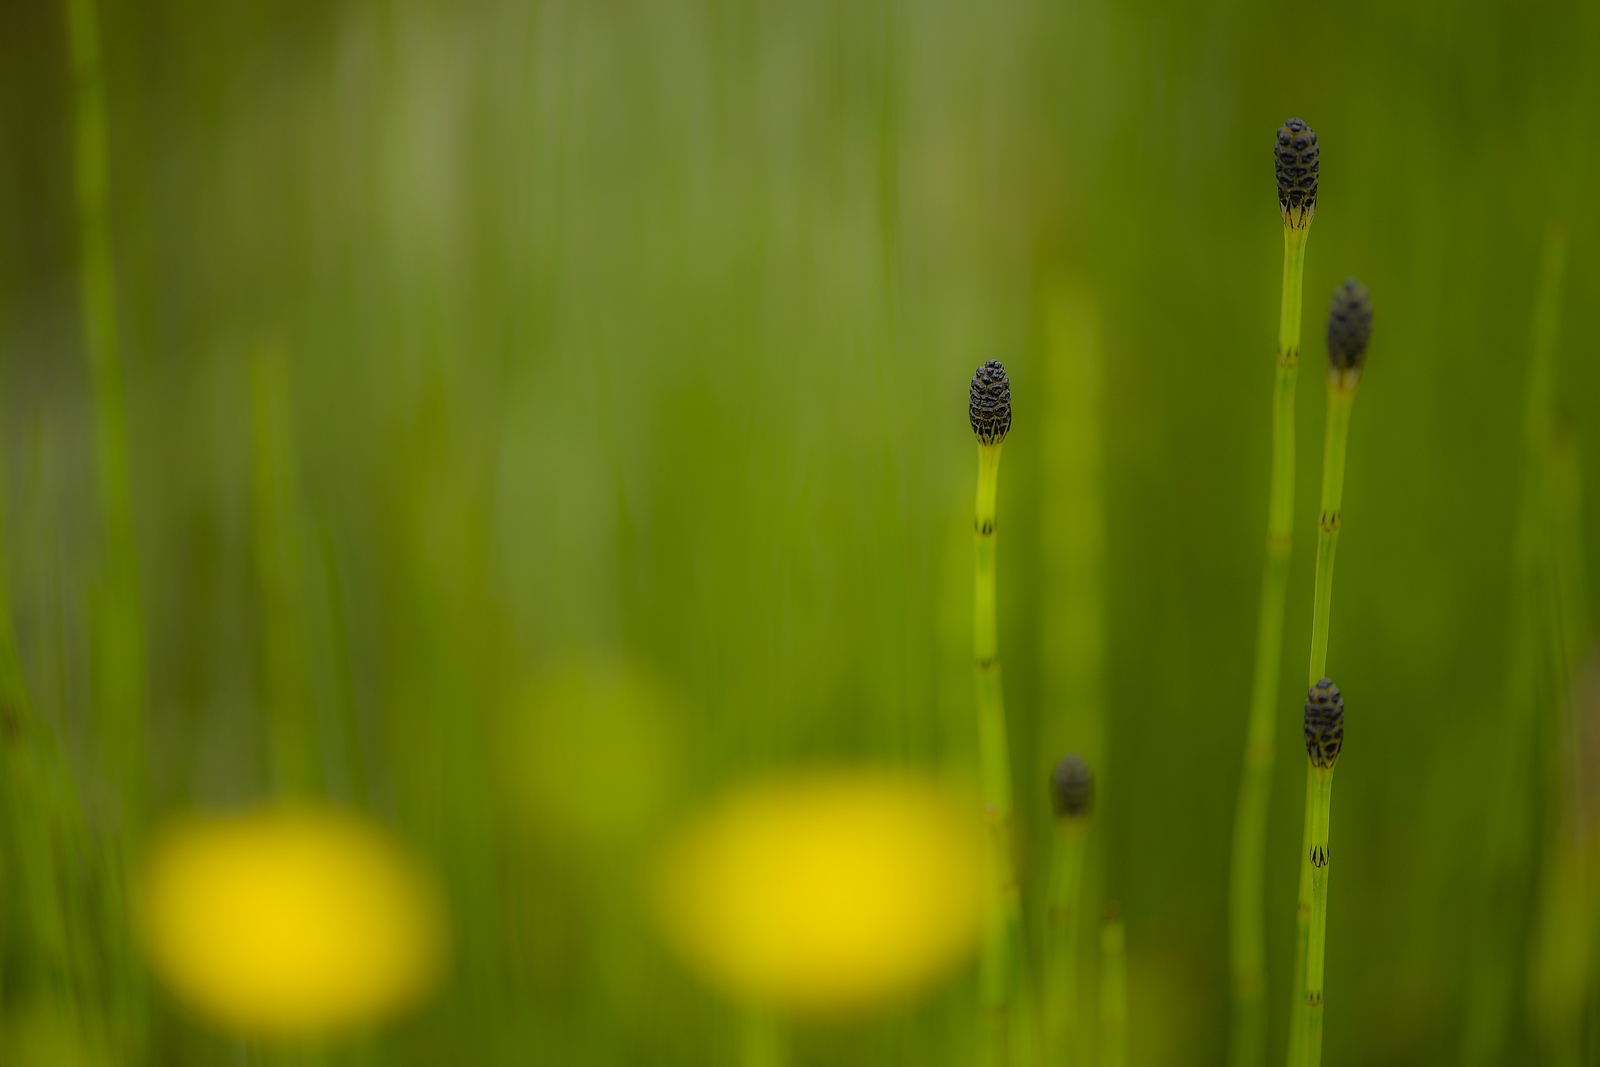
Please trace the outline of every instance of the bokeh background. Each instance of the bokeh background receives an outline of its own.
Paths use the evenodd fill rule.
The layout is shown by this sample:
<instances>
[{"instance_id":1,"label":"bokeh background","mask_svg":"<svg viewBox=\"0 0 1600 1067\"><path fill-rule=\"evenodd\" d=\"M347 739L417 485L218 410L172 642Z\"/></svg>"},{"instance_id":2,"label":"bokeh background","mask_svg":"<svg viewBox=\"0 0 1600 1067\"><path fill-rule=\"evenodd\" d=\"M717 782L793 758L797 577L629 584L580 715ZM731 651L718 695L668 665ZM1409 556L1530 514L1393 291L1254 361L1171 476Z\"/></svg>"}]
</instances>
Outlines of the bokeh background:
<instances>
[{"instance_id":1,"label":"bokeh background","mask_svg":"<svg viewBox=\"0 0 1600 1067\"><path fill-rule=\"evenodd\" d=\"M963 407L973 367L995 357L1010 368L1016 413L999 486L1000 630L1027 886L1042 882L1048 766L1069 746L1084 751L1101 775L1090 884L1126 918L1134 1064L1220 1063L1227 1029L1227 873L1260 583L1282 237L1269 158L1276 125L1301 114L1321 135L1323 184L1307 260L1296 523L1268 865L1271 1056L1285 1037L1302 798L1300 741L1322 425L1321 336L1327 294L1350 273L1372 289L1376 332L1352 427L1329 666L1350 708L1333 814L1325 1057L1330 1064L1557 1062L1539 945L1592 942L1592 926L1550 926L1550 885L1586 766L1561 697L1586 621L1582 557L1600 522L1577 477L1600 467L1594 114L1600 106L1600 8L1585 3L1363 2L546 0L102 1L98 9L108 225L84 223L82 94L65 2L13 0L0 7L0 401L6 586L21 674L7 673L6 742L36 792L9 796L2 1016L14 1062L250 1063L297 1055L214 1037L146 979L120 921L132 850L163 813L317 795L370 812L438 872L451 907L455 962L439 997L397 1026L317 1052L318 1063L733 1063L739 1020L662 950L637 905L639 873L664 827L724 786L797 764L871 762L974 773L970 522L976 461ZM903 1011L796 1032L800 1063L961 1063L972 1056L974 982L968 974ZM108 313L127 414L121 446L104 446L87 321ZM1544 286L1552 379L1530 391L1544 248L1565 242L1565 271ZM109 249L111 304L79 286L94 246ZM53 855L52 908L23 887L42 847ZM117 463L127 469L125 533L113 514ZM1565 627L1540 622L1553 580Z\"/></svg>"}]
</instances>

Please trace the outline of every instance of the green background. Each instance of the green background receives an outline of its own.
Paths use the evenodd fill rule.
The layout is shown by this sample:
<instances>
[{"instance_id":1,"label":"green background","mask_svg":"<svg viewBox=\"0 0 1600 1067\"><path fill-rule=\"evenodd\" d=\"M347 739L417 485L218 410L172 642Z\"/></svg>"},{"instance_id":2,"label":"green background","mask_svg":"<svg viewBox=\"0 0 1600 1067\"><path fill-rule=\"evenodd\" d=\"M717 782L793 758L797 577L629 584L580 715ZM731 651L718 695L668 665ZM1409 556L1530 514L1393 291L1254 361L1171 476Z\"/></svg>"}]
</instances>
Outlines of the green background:
<instances>
[{"instance_id":1,"label":"green background","mask_svg":"<svg viewBox=\"0 0 1600 1067\"><path fill-rule=\"evenodd\" d=\"M315 770L298 788L371 809L442 872L456 917L456 965L441 997L399 1028L318 1055L393 1063L733 1063L738 1020L665 957L633 908L637 870L658 828L720 786L793 763L873 760L973 772L970 524L976 459L963 408L972 368L993 357L1009 367L1016 412L999 488L1000 637L1029 888L1043 872L1046 769L1067 745L1088 751L1102 778L1095 883L1126 917L1135 1064L1220 1063L1227 1037L1227 865L1262 563L1281 245L1270 158L1275 126L1301 114L1321 136L1322 188L1307 255L1296 518L1267 872L1272 1059L1285 1037L1302 791L1299 720L1309 639L1326 295L1353 273L1373 292L1374 342L1353 418L1329 665L1348 700L1347 742L1334 795L1325 1054L1328 1064L1461 1063L1471 975L1496 935L1522 945L1536 859L1497 897L1484 858L1519 707L1516 517L1528 470L1523 423L1542 241L1554 222L1569 244L1553 397L1585 470L1600 469L1595 343L1600 8L1579 3L1172 3L1002 0L200 3L108 0L100 11L108 127L111 227L148 698L143 712L148 811L248 804L285 785L273 722L308 723ZM7 581L25 680L94 840L127 840L100 749L92 633L104 556L91 394L78 299L72 72L65 6L45 0L0 8L0 369ZM88 914L119 890L112 849L85 848L69 881L86 949L75 964L54 962L22 895L6 895L3 999L12 1035L46 1031L66 987L91 1015L124 1012L150 1063L245 1063L282 1054L212 1039L130 970L107 970L116 921ZM585 714L643 723L644 786L595 730L570 788L596 818L523 824L496 787L500 712L576 673L637 680L575 701ZM799 1029L801 1063L967 1063L974 1034L970 975L917 1008L858 1024ZM1520 947L1502 999L1515 1019L1499 1062L1537 1062ZM31 861L13 833L6 884ZM612 799L649 811L606 822Z\"/></svg>"}]
</instances>

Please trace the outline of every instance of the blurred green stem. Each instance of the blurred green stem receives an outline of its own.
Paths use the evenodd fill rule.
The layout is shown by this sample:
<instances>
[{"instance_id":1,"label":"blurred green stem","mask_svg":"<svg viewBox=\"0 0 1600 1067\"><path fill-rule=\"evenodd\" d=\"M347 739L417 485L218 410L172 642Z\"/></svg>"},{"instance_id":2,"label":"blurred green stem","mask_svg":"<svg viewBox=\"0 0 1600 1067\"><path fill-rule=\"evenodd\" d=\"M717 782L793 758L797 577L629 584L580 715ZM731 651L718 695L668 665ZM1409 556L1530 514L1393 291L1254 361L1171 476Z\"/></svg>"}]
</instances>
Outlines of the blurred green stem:
<instances>
[{"instance_id":1,"label":"blurred green stem","mask_svg":"<svg viewBox=\"0 0 1600 1067\"><path fill-rule=\"evenodd\" d=\"M1112 905L1107 908L1101 932L1100 1015L1100 1067L1127 1067L1129 1054L1128 1037L1125 930L1118 908Z\"/></svg>"},{"instance_id":2,"label":"blurred green stem","mask_svg":"<svg viewBox=\"0 0 1600 1067\"><path fill-rule=\"evenodd\" d=\"M1329 369L1328 388L1309 677L1312 685L1325 677L1334 562L1341 520L1342 492L1350 415L1360 371ZM1321 953L1321 944L1314 944L1315 889L1310 858L1317 831L1313 802L1319 770L1308 764L1308 787L1297 911L1297 932L1288 1062L1292 1066L1320 1059L1320 1031L1322 998L1320 960L1313 991L1308 970L1312 952ZM1315 994L1316 1035L1313 1039L1310 998ZM1322 833L1326 837L1326 813Z\"/></svg>"},{"instance_id":3,"label":"blurred green stem","mask_svg":"<svg viewBox=\"0 0 1600 1067\"><path fill-rule=\"evenodd\" d=\"M1505 1062L1522 1012L1520 965L1530 932L1520 920L1526 913L1537 852L1539 791L1535 771L1551 698L1565 693L1566 682L1550 672L1557 662L1546 596L1559 577L1553 570L1555 535L1549 491L1561 481L1550 477L1559 453L1554 449L1555 373L1566 241L1560 227L1552 223L1546 232L1531 335L1531 352L1523 408L1523 470L1512 557L1510 651L1501 730L1488 739L1490 764L1496 776L1485 812L1484 853L1471 935L1478 949L1470 963L1460 1058L1463 1067L1484 1067Z\"/></svg>"},{"instance_id":4,"label":"blurred green stem","mask_svg":"<svg viewBox=\"0 0 1600 1067\"><path fill-rule=\"evenodd\" d=\"M975 516L974 648L981 793L988 827L989 872L980 981L988 1031L984 1041L985 1053L995 1067L1010 1063L1014 1033L1011 1012L1017 995L1020 941L1020 908L1011 852L1011 780L997 641L996 594L996 494L1002 443L980 444Z\"/></svg>"},{"instance_id":5,"label":"blurred green stem","mask_svg":"<svg viewBox=\"0 0 1600 1067\"><path fill-rule=\"evenodd\" d=\"M91 378L100 510L104 541L104 572L92 611L94 693L99 731L99 758L114 791L116 820L99 842L103 864L99 892L107 971L115 976L109 1021L122 1056L137 1061L144 1039L143 975L125 930L129 891L127 880L142 834L146 794L144 766L145 650L128 474L126 417L110 242L107 126L98 19L94 0L66 0L75 95L75 180L79 230L79 273L82 322Z\"/></svg>"},{"instance_id":6,"label":"blurred green stem","mask_svg":"<svg viewBox=\"0 0 1600 1067\"><path fill-rule=\"evenodd\" d=\"M97 696L104 731L102 749L121 796L124 839L137 833L143 806L143 713L145 698L145 653L128 476L126 416L110 240L106 114L97 13L94 0L67 0L76 101L75 171L79 229L79 267L82 322L91 378L101 519L105 540L105 573L95 616Z\"/></svg>"},{"instance_id":7,"label":"blurred green stem","mask_svg":"<svg viewBox=\"0 0 1600 1067\"><path fill-rule=\"evenodd\" d=\"M1060 280L1048 287L1043 305L1045 406L1040 412L1040 608L1038 649L1041 659L1044 715L1040 715L1029 776L1050 774L1055 753L1078 751L1096 771L1096 807L1103 812L1112 793L1105 740L1105 532L1103 402L1105 368L1097 293L1082 281ZM1080 900L1101 900L1104 842L1102 836L1085 831L1079 890ZM1081 983L1083 941L1093 944L1099 920L1095 908L1077 908L1073 978ZM1079 1043L1092 1027L1081 1006L1075 1027ZM1047 1025L1059 997L1047 991L1043 1015ZM1044 900L1050 900L1049 886L1040 886Z\"/></svg>"},{"instance_id":8,"label":"blurred green stem","mask_svg":"<svg viewBox=\"0 0 1600 1067\"><path fill-rule=\"evenodd\" d=\"M1310 225L1302 228L1284 227L1284 257L1276 379L1274 391L1271 476L1266 555L1261 591L1254 674L1242 776L1237 804L1230 878L1230 959L1232 974L1233 1013L1229 1057L1230 1067L1259 1067L1264 1058L1266 1033L1263 877L1265 833L1274 762L1275 707L1278 696L1287 580L1292 541L1295 470L1294 406L1300 343L1304 255Z\"/></svg>"},{"instance_id":9,"label":"blurred green stem","mask_svg":"<svg viewBox=\"0 0 1600 1067\"><path fill-rule=\"evenodd\" d=\"M287 365L281 353L271 350L257 351L251 363L254 463L256 571L262 606L262 635L265 657L265 700L274 784L280 795L304 797L320 794L323 780L318 761L317 735L309 689L306 643L311 629L304 602L304 524L299 508L294 476L296 470Z\"/></svg>"},{"instance_id":10,"label":"blurred green stem","mask_svg":"<svg viewBox=\"0 0 1600 1067\"><path fill-rule=\"evenodd\" d=\"M740 1067L788 1067L791 1061L787 1034L780 1022L764 1011L750 1008L745 1014L741 1037Z\"/></svg>"},{"instance_id":11,"label":"blurred green stem","mask_svg":"<svg viewBox=\"0 0 1600 1067\"><path fill-rule=\"evenodd\" d=\"M1082 817L1062 817L1057 820L1053 855L1049 917L1050 947L1049 959L1050 977L1044 1014L1047 1026L1048 1062L1055 1065L1075 1065L1083 1062L1081 1036L1078 1025L1079 931L1082 925L1081 908L1084 859L1089 819Z\"/></svg>"},{"instance_id":12,"label":"blurred green stem","mask_svg":"<svg viewBox=\"0 0 1600 1067\"><path fill-rule=\"evenodd\" d=\"M1535 837L1543 851L1534 933L1528 945L1528 976L1542 1062L1559 1067L1594 1061L1584 1059L1585 1031L1596 1028L1586 1009L1593 995L1596 915L1593 886L1597 856L1593 801L1592 735L1592 689L1580 695L1572 686L1589 643L1590 627L1584 552L1581 448L1556 408L1555 351L1559 328L1565 245L1563 232L1553 224L1546 235L1545 261L1534 325L1535 354L1525 417L1528 445L1527 477L1537 503L1535 567L1544 573L1532 586L1544 696L1535 719L1546 823Z\"/></svg>"},{"instance_id":13,"label":"blurred green stem","mask_svg":"<svg viewBox=\"0 0 1600 1067\"><path fill-rule=\"evenodd\" d=\"M81 942L74 941L69 879L57 847L60 841L80 846L77 795L61 761L55 737L40 723L24 676L13 627L4 551L4 521L0 512L0 803L3 807L5 839L0 839L0 860L16 858L15 866L0 872L0 901L20 900L19 913L27 917L26 936L17 948L0 943L7 960L28 959L57 1002L57 1008L76 1029L84 1028L78 1014L78 987L93 977L93 963L85 959ZM20 997L5 998L6 974L0 974L0 1003L16 1003Z\"/></svg>"}]
</instances>

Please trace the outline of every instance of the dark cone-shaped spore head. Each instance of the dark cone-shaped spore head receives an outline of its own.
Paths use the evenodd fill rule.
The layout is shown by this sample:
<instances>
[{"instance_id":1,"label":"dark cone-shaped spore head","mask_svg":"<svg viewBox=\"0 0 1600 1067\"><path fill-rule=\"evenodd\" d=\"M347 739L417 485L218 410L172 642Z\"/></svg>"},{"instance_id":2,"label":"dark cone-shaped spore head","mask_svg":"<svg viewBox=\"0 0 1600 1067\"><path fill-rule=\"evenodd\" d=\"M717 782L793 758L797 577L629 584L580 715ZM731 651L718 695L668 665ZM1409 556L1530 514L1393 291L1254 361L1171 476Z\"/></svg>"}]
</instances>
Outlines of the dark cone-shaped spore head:
<instances>
[{"instance_id":1,"label":"dark cone-shaped spore head","mask_svg":"<svg viewBox=\"0 0 1600 1067\"><path fill-rule=\"evenodd\" d=\"M1355 278L1347 278L1335 291L1330 301L1327 331L1327 342L1330 368L1341 372L1360 371L1364 364L1371 333L1372 315L1370 296L1366 287Z\"/></svg>"},{"instance_id":2,"label":"dark cone-shaped spore head","mask_svg":"<svg viewBox=\"0 0 1600 1067\"><path fill-rule=\"evenodd\" d=\"M1076 752L1063 757L1053 770L1049 781L1054 812L1057 818L1085 818L1093 812L1094 786L1093 776L1086 762Z\"/></svg>"},{"instance_id":3,"label":"dark cone-shaped spore head","mask_svg":"<svg viewBox=\"0 0 1600 1067\"><path fill-rule=\"evenodd\" d=\"M1275 160L1280 208L1285 224L1293 228L1300 228L1309 225L1316 206L1319 176L1319 149L1316 133L1300 118L1290 118L1278 129L1275 146Z\"/></svg>"},{"instance_id":4,"label":"dark cone-shaped spore head","mask_svg":"<svg viewBox=\"0 0 1600 1067\"><path fill-rule=\"evenodd\" d=\"M998 360L989 360L977 369L970 385L969 418L974 433L981 443L987 445L1002 442L1008 434L1012 420L1011 398L1009 380L1003 365Z\"/></svg>"},{"instance_id":5,"label":"dark cone-shaped spore head","mask_svg":"<svg viewBox=\"0 0 1600 1067\"><path fill-rule=\"evenodd\" d=\"M1305 705L1304 730L1307 752L1313 765L1320 768L1333 768L1342 748L1344 725L1344 703L1338 687L1328 678L1323 678L1311 688Z\"/></svg>"}]
</instances>

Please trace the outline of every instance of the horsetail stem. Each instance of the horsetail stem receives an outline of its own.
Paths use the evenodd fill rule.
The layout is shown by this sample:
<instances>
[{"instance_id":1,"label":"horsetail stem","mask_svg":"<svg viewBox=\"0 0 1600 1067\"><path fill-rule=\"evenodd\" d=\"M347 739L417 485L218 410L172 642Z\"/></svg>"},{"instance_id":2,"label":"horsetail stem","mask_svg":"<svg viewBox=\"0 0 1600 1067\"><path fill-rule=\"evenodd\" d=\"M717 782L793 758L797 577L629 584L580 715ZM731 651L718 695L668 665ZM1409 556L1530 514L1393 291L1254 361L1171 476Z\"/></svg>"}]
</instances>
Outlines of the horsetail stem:
<instances>
[{"instance_id":1,"label":"horsetail stem","mask_svg":"<svg viewBox=\"0 0 1600 1067\"><path fill-rule=\"evenodd\" d=\"M1046 1013L1049 1063L1070 1065L1082 1062L1078 1010L1079 932L1083 921L1080 914L1085 846L1094 797L1094 780L1090 770L1079 754L1068 754L1057 764L1049 781L1056 826L1049 909L1050 947Z\"/></svg>"},{"instance_id":2,"label":"horsetail stem","mask_svg":"<svg viewBox=\"0 0 1600 1067\"><path fill-rule=\"evenodd\" d=\"M1275 161L1284 236L1284 255L1273 411L1272 454L1266 555L1261 590L1254 672L1242 776L1236 811L1230 879L1230 954L1233 1006L1229 1059L1230 1067L1260 1067L1265 1053L1266 1030L1263 878L1265 831L1274 759L1274 710L1279 682L1286 589L1292 540L1295 469L1294 405L1300 342L1304 253L1316 202L1319 168L1316 134L1300 119L1290 119L1277 131Z\"/></svg>"},{"instance_id":3,"label":"horsetail stem","mask_svg":"<svg viewBox=\"0 0 1600 1067\"><path fill-rule=\"evenodd\" d=\"M1291 1050L1291 1067L1320 1067L1324 1002L1323 987L1326 934L1326 916L1329 858L1328 843L1333 771L1342 747L1344 727L1344 704L1337 685L1323 677L1311 689L1305 705L1304 730L1309 762L1307 795L1309 842L1302 856L1302 877L1311 885L1311 903L1306 946L1304 1039L1294 1060L1295 1050Z\"/></svg>"},{"instance_id":4,"label":"horsetail stem","mask_svg":"<svg viewBox=\"0 0 1600 1067\"><path fill-rule=\"evenodd\" d=\"M79 280L82 322L91 378L101 519L105 533L105 580L94 610L98 670L97 703L105 731L103 749L113 780L121 787L121 814L127 838L137 829L144 793L143 713L145 698L145 653L128 475L126 416L122 367L117 340L118 329L109 219L107 123L96 0L70 0L67 7L76 103L75 128L75 175L79 230Z\"/></svg>"},{"instance_id":5,"label":"horsetail stem","mask_svg":"<svg viewBox=\"0 0 1600 1067\"><path fill-rule=\"evenodd\" d=\"M984 1048L994 1064L1005 1064L1009 1058L1011 1041L1010 1013L1014 997L1020 944L1020 909L1010 850L1011 782L997 640L995 569L996 497L1000 453L1012 419L1009 379L1001 362L992 359L977 369L970 386L969 421L978 443L979 463L975 516L974 655L981 791L989 830L990 878L981 971L981 988L990 1031Z\"/></svg>"},{"instance_id":6,"label":"horsetail stem","mask_svg":"<svg viewBox=\"0 0 1600 1067\"><path fill-rule=\"evenodd\" d=\"M1315 687L1325 681L1333 570L1341 517L1343 481L1350 412L1364 363L1371 330L1370 296L1363 284L1348 278L1331 298L1328 329L1328 397L1313 614L1310 677ZM1318 1032L1313 1042L1310 967L1315 937L1316 886L1311 866L1303 863L1298 894L1296 951L1289 1051L1290 1067L1307 1062L1306 1056L1320 1057L1321 994L1318 964L1315 1013ZM1331 785L1331 762L1324 783L1319 768L1313 763L1308 779L1302 853L1309 856L1316 840L1319 796ZM1324 813L1322 833L1326 834Z\"/></svg>"},{"instance_id":7,"label":"horsetail stem","mask_svg":"<svg viewBox=\"0 0 1600 1067\"><path fill-rule=\"evenodd\" d=\"M1371 331L1371 308L1368 290L1352 277L1336 290L1330 302L1328 337L1329 360L1327 417L1325 426L1324 459L1317 557L1310 678L1314 681L1325 675L1333 566L1341 520L1343 480L1350 415Z\"/></svg>"},{"instance_id":8,"label":"horsetail stem","mask_svg":"<svg viewBox=\"0 0 1600 1067\"><path fill-rule=\"evenodd\" d=\"M1100 1067L1127 1067L1129 1050L1128 1039L1125 930L1118 906L1113 903L1106 906L1101 932L1100 1047Z\"/></svg>"}]
</instances>

